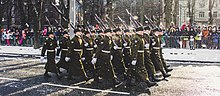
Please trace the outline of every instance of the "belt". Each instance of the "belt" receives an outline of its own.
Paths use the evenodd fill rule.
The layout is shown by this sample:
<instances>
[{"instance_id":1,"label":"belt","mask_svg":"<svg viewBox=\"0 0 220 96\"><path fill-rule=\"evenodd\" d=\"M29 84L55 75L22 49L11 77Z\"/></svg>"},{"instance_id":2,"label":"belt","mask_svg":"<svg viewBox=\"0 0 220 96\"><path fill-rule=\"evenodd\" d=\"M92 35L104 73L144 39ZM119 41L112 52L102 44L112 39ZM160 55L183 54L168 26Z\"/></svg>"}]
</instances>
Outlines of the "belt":
<instances>
[{"instance_id":1,"label":"belt","mask_svg":"<svg viewBox=\"0 0 220 96\"><path fill-rule=\"evenodd\" d=\"M68 49L61 49L64 51L68 51Z\"/></svg>"},{"instance_id":2,"label":"belt","mask_svg":"<svg viewBox=\"0 0 220 96\"><path fill-rule=\"evenodd\" d=\"M123 48L121 47L116 48L119 50L120 50Z\"/></svg>"},{"instance_id":3,"label":"belt","mask_svg":"<svg viewBox=\"0 0 220 96\"><path fill-rule=\"evenodd\" d=\"M143 49L149 50L149 48L145 48Z\"/></svg>"},{"instance_id":4,"label":"belt","mask_svg":"<svg viewBox=\"0 0 220 96\"><path fill-rule=\"evenodd\" d=\"M81 49L74 49L74 51L80 52L84 50Z\"/></svg>"},{"instance_id":5,"label":"belt","mask_svg":"<svg viewBox=\"0 0 220 96\"><path fill-rule=\"evenodd\" d=\"M160 47L153 47L153 49L160 49Z\"/></svg>"},{"instance_id":6,"label":"belt","mask_svg":"<svg viewBox=\"0 0 220 96\"><path fill-rule=\"evenodd\" d=\"M138 50L138 53L144 53L144 50Z\"/></svg>"},{"instance_id":7,"label":"belt","mask_svg":"<svg viewBox=\"0 0 220 96\"><path fill-rule=\"evenodd\" d=\"M55 50L47 50L47 52L55 52Z\"/></svg>"},{"instance_id":8,"label":"belt","mask_svg":"<svg viewBox=\"0 0 220 96\"><path fill-rule=\"evenodd\" d=\"M86 48L86 50L91 51L94 49L92 48Z\"/></svg>"},{"instance_id":9,"label":"belt","mask_svg":"<svg viewBox=\"0 0 220 96\"><path fill-rule=\"evenodd\" d=\"M130 49L130 47L125 47L126 49Z\"/></svg>"},{"instance_id":10,"label":"belt","mask_svg":"<svg viewBox=\"0 0 220 96\"><path fill-rule=\"evenodd\" d=\"M110 51L102 50L103 54L104 53L110 54Z\"/></svg>"}]
</instances>

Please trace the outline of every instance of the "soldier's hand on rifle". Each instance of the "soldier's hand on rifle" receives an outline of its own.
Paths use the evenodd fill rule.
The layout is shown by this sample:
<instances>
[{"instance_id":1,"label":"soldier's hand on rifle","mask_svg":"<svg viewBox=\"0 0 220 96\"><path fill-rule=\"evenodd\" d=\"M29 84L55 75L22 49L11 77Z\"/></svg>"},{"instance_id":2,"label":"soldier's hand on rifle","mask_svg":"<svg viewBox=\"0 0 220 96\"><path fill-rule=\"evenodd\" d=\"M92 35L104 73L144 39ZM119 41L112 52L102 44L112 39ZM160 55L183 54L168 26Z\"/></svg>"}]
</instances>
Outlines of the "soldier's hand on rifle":
<instances>
[{"instance_id":1,"label":"soldier's hand on rifle","mask_svg":"<svg viewBox=\"0 0 220 96\"><path fill-rule=\"evenodd\" d=\"M81 60L84 61L85 61L85 57L82 57Z\"/></svg>"},{"instance_id":2,"label":"soldier's hand on rifle","mask_svg":"<svg viewBox=\"0 0 220 96\"><path fill-rule=\"evenodd\" d=\"M114 59L113 58L112 54L110 57L110 60Z\"/></svg>"},{"instance_id":3,"label":"soldier's hand on rifle","mask_svg":"<svg viewBox=\"0 0 220 96\"><path fill-rule=\"evenodd\" d=\"M116 46L112 47L116 50L118 49L118 46Z\"/></svg>"},{"instance_id":4,"label":"soldier's hand on rifle","mask_svg":"<svg viewBox=\"0 0 220 96\"><path fill-rule=\"evenodd\" d=\"M87 43L85 43L84 46L86 47L90 44Z\"/></svg>"},{"instance_id":5,"label":"soldier's hand on rifle","mask_svg":"<svg viewBox=\"0 0 220 96\"><path fill-rule=\"evenodd\" d=\"M138 60L132 60L131 64L134 65L136 65L137 61Z\"/></svg>"},{"instance_id":6,"label":"soldier's hand on rifle","mask_svg":"<svg viewBox=\"0 0 220 96\"><path fill-rule=\"evenodd\" d=\"M65 61L69 62L68 61L71 59L69 57L65 57Z\"/></svg>"},{"instance_id":7,"label":"soldier's hand on rifle","mask_svg":"<svg viewBox=\"0 0 220 96\"><path fill-rule=\"evenodd\" d=\"M95 64L97 62L97 58L93 58L91 62L93 64Z\"/></svg>"},{"instance_id":8,"label":"soldier's hand on rifle","mask_svg":"<svg viewBox=\"0 0 220 96\"><path fill-rule=\"evenodd\" d=\"M126 47L127 45L127 43L124 43L123 46Z\"/></svg>"}]
</instances>

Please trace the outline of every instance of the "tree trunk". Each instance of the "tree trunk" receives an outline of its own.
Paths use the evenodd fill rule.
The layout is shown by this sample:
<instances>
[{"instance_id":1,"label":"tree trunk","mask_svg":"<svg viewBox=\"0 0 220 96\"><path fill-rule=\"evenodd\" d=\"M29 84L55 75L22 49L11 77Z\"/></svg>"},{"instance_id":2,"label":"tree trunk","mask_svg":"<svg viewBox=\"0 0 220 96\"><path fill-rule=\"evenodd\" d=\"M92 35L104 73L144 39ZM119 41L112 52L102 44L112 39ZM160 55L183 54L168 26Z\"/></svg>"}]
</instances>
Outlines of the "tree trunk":
<instances>
[{"instance_id":1,"label":"tree trunk","mask_svg":"<svg viewBox=\"0 0 220 96\"><path fill-rule=\"evenodd\" d=\"M165 28L168 28L169 27L171 22L172 22L172 17L171 19L172 15L172 1L174 0L165 0L165 4L164 8L165 14Z\"/></svg>"}]
</instances>

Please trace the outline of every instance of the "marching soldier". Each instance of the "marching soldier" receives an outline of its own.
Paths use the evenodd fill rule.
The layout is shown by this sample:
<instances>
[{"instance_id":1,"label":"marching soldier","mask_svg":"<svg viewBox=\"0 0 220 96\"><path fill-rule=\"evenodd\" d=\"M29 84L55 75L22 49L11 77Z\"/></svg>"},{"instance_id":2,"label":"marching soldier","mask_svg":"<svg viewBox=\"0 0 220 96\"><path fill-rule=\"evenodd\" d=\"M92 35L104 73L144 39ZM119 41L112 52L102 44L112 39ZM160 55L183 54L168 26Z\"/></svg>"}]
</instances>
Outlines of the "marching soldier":
<instances>
[{"instance_id":1,"label":"marching soldier","mask_svg":"<svg viewBox=\"0 0 220 96\"><path fill-rule=\"evenodd\" d=\"M151 60L150 53L151 55L150 43L151 45L150 32L150 27L148 26L144 26L144 39L145 43L144 48L144 63L146 68L148 72L149 77L153 80L151 81L156 81L157 82L161 80L157 78L156 78L154 74L156 73L156 72L153 62Z\"/></svg>"},{"instance_id":2,"label":"marching soldier","mask_svg":"<svg viewBox=\"0 0 220 96\"><path fill-rule=\"evenodd\" d=\"M55 73L59 80L59 78L60 78L58 74L58 72L55 61L55 55L56 57L55 52L55 48L58 47L57 42L54 37L54 34L52 32L48 32L49 37L47 38L46 39L43 46L41 53L41 60L43 60L45 55L46 50L47 52L47 62L45 66L46 72L45 70L44 76L47 77L51 77L48 73L48 72Z\"/></svg>"},{"instance_id":3,"label":"marching soldier","mask_svg":"<svg viewBox=\"0 0 220 96\"><path fill-rule=\"evenodd\" d=\"M128 84L129 84L131 79L135 78L136 82L137 80L139 84L140 83L142 82L148 85L149 87L157 85L157 83L153 82L152 82L149 80L147 71L144 64L144 47L145 43L143 37L143 27L139 27L137 28L136 29L136 34L133 39L132 42L133 46L132 44L132 56L131 60L132 58L131 66L129 66L128 73L128 81L129 79Z\"/></svg>"},{"instance_id":4,"label":"marching soldier","mask_svg":"<svg viewBox=\"0 0 220 96\"><path fill-rule=\"evenodd\" d=\"M122 34L121 30L118 28L117 28L113 31L116 33L113 37L112 35L112 41L113 45L112 54L113 56L112 63L117 77L120 77L125 78L126 76L126 69L125 64L123 59L122 46L123 48Z\"/></svg>"},{"instance_id":5,"label":"marching soldier","mask_svg":"<svg viewBox=\"0 0 220 96\"><path fill-rule=\"evenodd\" d=\"M153 64L154 62L155 69L160 71L162 74L164 78L171 76L171 75L167 73L164 71L164 67L161 60L160 46L161 48L160 43L160 41L158 36L159 34L158 33L159 29L158 28L154 28L152 32L153 32L152 35L152 52L151 57Z\"/></svg>"},{"instance_id":6,"label":"marching soldier","mask_svg":"<svg viewBox=\"0 0 220 96\"><path fill-rule=\"evenodd\" d=\"M59 73L61 73L60 68L64 68L64 69L68 70L68 63L65 59L66 55L68 51L68 43L70 43L70 40L68 32L64 32L63 34L63 38L59 41L59 44L61 52L61 55L60 58L61 56L60 60L57 64L58 69Z\"/></svg>"},{"instance_id":7,"label":"marching soldier","mask_svg":"<svg viewBox=\"0 0 220 96\"><path fill-rule=\"evenodd\" d=\"M94 80L95 82L99 82L99 77L101 77L106 80L111 80L115 86L116 85L120 83L117 80L117 78L114 71L113 66L111 62L112 55L111 54L112 43L111 38L111 31L113 30L109 29L106 29L105 32L105 36L101 39L97 49L96 52L95 58L93 58L92 62L95 63L97 59L96 68L96 74Z\"/></svg>"},{"instance_id":8,"label":"marching soldier","mask_svg":"<svg viewBox=\"0 0 220 96\"><path fill-rule=\"evenodd\" d=\"M82 62L81 58L82 60L83 48L83 41L81 36L82 34L81 30L77 29L75 29L74 32L75 32L75 36L71 39L70 44L68 45L69 47L66 59L66 61L69 61L69 65L68 72L69 72L68 79L73 80L73 77L71 76L82 77L79 79L83 78L81 79L86 79L87 81L87 76L83 66Z\"/></svg>"},{"instance_id":9,"label":"marching soldier","mask_svg":"<svg viewBox=\"0 0 220 96\"><path fill-rule=\"evenodd\" d=\"M84 31L85 36L84 34L83 39L85 40L86 44L84 44L83 52L82 59L85 70L89 78L93 77L94 73L94 66L91 62L94 51L93 45L93 41L91 35L91 33L90 32L86 30L87 31Z\"/></svg>"},{"instance_id":10,"label":"marching soldier","mask_svg":"<svg viewBox=\"0 0 220 96\"><path fill-rule=\"evenodd\" d=\"M124 56L124 60L126 68L128 68L130 66L131 60L131 42L132 44L131 39L132 39L131 35L132 35L129 29L125 29L127 30L124 30L125 34L123 38L124 38L123 43L124 50L123 51Z\"/></svg>"}]
</instances>

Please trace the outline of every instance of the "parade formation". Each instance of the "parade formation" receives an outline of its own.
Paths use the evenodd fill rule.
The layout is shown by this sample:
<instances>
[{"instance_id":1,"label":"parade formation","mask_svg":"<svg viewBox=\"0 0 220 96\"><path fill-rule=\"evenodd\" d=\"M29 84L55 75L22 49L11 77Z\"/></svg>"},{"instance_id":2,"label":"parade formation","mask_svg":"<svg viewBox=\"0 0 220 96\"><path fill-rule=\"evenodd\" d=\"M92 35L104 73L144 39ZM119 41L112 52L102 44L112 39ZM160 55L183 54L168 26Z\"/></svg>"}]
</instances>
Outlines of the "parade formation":
<instances>
[{"instance_id":1,"label":"parade formation","mask_svg":"<svg viewBox=\"0 0 220 96\"><path fill-rule=\"evenodd\" d=\"M89 23L81 25L77 25L74 29L74 37L70 39L69 33L67 30L63 33L63 37L59 42L55 38L53 32L49 32L42 49L41 56L41 60L43 60L47 50L47 62L45 66L46 71L44 75L47 79L51 77L47 72L55 73L58 79L64 79L60 73L62 73L61 68L67 70L68 76L67 80L75 80L76 78L83 81L87 81L91 79L94 79L93 83L98 84L104 82L110 82L114 86L124 82L126 82L126 85L131 87L139 84L146 85L145 88L148 88L152 86L158 86L157 82L165 79L171 76L170 72L174 69L168 67L171 67L165 63L162 53L161 42L161 38L160 38L163 34L162 29L157 26L154 22L146 17L149 23L142 25L131 16L134 27L132 28L128 27L119 16L119 18L124 26L123 27L119 27L113 22L108 18L108 24L104 24L104 23L97 15L96 18L99 27L91 29ZM154 76L157 72L161 72L163 79L159 79L158 76ZM60 59L58 63L55 62L55 57L60 55ZM128 12L129 16L131 14Z\"/></svg>"}]
</instances>

